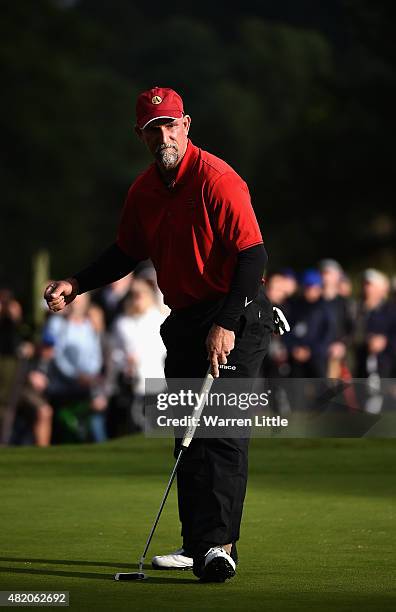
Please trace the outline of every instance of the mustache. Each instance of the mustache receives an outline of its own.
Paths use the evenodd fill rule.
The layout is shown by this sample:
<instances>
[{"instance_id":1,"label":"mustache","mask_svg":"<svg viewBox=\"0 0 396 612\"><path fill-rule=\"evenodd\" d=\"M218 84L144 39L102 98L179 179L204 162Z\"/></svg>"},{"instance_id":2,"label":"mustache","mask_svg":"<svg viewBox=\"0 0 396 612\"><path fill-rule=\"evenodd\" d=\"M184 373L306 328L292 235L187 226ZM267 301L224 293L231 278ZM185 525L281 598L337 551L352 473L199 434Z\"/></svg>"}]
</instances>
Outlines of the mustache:
<instances>
[{"instance_id":1,"label":"mustache","mask_svg":"<svg viewBox=\"0 0 396 612\"><path fill-rule=\"evenodd\" d=\"M178 148L176 145L168 144L162 144L158 146L155 152L157 154L161 152L162 151L169 149L173 149L177 152L178 152Z\"/></svg>"}]
</instances>

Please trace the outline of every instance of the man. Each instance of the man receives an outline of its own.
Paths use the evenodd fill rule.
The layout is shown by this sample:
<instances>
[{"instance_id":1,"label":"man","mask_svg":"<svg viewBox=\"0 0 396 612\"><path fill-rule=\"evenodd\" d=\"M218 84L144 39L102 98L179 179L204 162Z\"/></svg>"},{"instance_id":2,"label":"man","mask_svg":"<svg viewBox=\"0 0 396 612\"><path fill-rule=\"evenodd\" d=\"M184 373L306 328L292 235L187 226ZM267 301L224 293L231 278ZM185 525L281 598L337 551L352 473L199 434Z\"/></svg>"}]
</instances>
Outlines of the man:
<instances>
[{"instance_id":1,"label":"man","mask_svg":"<svg viewBox=\"0 0 396 612\"><path fill-rule=\"evenodd\" d=\"M335 326L329 310L322 296L322 281L320 273L314 269L307 269L303 274L301 279L302 291L302 296L293 303L293 307L289 313L290 319L291 333L284 338L290 355L291 376L295 378L325 378L327 374L328 350L335 337Z\"/></svg>"},{"instance_id":2,"label":"man","mask_svg":"<svg viewBox=\"0 0 396 612\"><path fill-rule=\"evenodd\" d=\"M388 299L390 286L388 277L379 270L368 269L363 272L362 299L359 305L356 320L355 344L356 362L356 374L358 378L365 378L373 374L383 378L389 378L394 376L396 361L395 357L396 349L396 306Z\"/></svg>"},{"instance_id":3,"label":"man","mask_svg":"<svg viewBox=\"0 0 396 612\"><path fill-rule=\"evenodd\" d=\"M38 446L45 447L50 445L52 434L53 410L47 394L51 369L53 365L55 340L52 335L48 333L44 333L40 343L31 359L26 363L27 369L26 374L22 383L20 393L17 399L17 416L16 423L22 425L22 432L24 429L23 425L27 425L33 436L33 443ZM23 443L23 439L19 438L19 432L15 430L14 434L13 443Z\"/></svg>"},{"instance_id":4,"label":"man","mask_svg":"<svg viewBox=\"0 0 396 612\"><path fill-rule=\"evenodd\" d=\"M133 270L139 261L150 258L155 266L159 286L172 312L162 326L161 332L167 351L165 374L167 379L204 377L209 361L213 376L247 378L256 376L266 353L272 328L272 308L260 285L267 257L246 184L227 163L193 145L188 136L191 118L185 114L182 98L172 89L156 87L138 96L136 111L136 132L156 161L132 184L122 213L116 242L88 268L66 280L53 283L46 289L45 296L51 310L60 310L78 294L116 280ZM235 574L236 560L235 543L238 539L246 486L248 441L244 439L200 439L193 441L178 470L178 498L184 548L174 554L155 558L154 564L163 568L192 568L200 580L222 582ZM176 440L176 453L181 440Z\"/></svg>"},{"instance_id":5,"label":"man","mask_svg":"<svg viewBox=\"0 0 396 612\"><path fill-rule=\"evenodd\" d=\"M343 273L342 267L336 260L330 259L323 259L319 264L319 269L321 274L323 287L322 297L334 322L335 330L335 337L333 342L329 345L328 352L328 363L327 374L329 378L340 378L343 370L346 366L346 360L347 348L351 340L353 329L353 316L351 300L340 295L339 288Z\"/></svg>"},{"instance_id":6,"label":"man","mask_svg":"<svg viewBox=\"0 0 396 612\"><path fill-rule=\"evenodd\" d=\"M272 340L268 353L264 361L262 372L265 378L271 379L290 375L290 366L288 362L288 353L281 336L275 336ZM290 295L289 290L290 286L289 279L279 272L270 275L266 281L266 293L271 303L276 307L281 308L284 313L288 308L289 305L287 301ZM272 408L274 411L277 400L276 400L272 402Z\"/></svg>"}]
</instances>

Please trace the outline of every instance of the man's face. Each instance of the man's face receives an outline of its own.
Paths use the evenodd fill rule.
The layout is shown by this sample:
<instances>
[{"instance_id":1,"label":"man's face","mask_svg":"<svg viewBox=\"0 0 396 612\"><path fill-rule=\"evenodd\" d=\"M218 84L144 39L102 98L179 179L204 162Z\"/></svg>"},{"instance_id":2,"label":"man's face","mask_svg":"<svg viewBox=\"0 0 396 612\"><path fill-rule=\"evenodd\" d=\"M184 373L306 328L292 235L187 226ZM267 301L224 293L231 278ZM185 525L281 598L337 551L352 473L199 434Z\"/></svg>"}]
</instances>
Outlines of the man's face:
<instances>
[{"instance_id":1,"label":"man's face","mask_svg":"<svg viewBox=\"0 0 396 612\"><path fill-rule=\"evenodd\" d=\"M332 267L327 267L323 269L321 274L322 276L323 283L326 288L331 288L336 287L338 288L339 283L341 279L341 275L340 271Z\"/></svg>"},{"instance_id":2,"label":"man's face","mask_svg":"<svg viewBox=\"0 0 396 612\"><path fill-rule=\"evenodd\" d=\"M303 288L303 294L305 298L309 303L313 303L317 301L321 297L322 291L322 289L320 285L308 285Z\"/></svg>"},{"instance_id":3,"label":"man's face","mask_svg":"<svg viewBox=\"0 0 396 612\"><path fill-rule=\"evenodd\" d=\"M153 121L143 130L137 127L135 129L139 137L145 144L159 165L165 170L172 170L177 167L186 150L191 119L188 115L180 119L158 119Z\"/></svg>"},{"instance_id":4,"label":"man's face","mask_svg":"<svg viewBox=\"0 0 396 612\"><path fill-rule=\"evenodd\" d=\"M266 287L267 294L271 302L275 304L281 304L288 296L287 290L285 282L285 277L279 274L274 274L269 280Z\"/></svg>"},{"instance_id":5,"label":"man's face","mask_svg":"<svg viewBox=\"0 0 396 612\"><path fill-rule=\"evenodd\" d=\"M387 288L385 283L368 281L366 280L363 284L363 290L364 298L374 303L378 303L387 297Z\"/></svg>"},{"instance_id":6,"label":"man's face","mask_svg":"<svg viewBox=\"0 0 396 612\"><path fill-rule=\"evenodd\" d=\"M298 288L297 284L297 280L294 277L290 276L283 276L282 274L283 282L286 294L286 297L290 297L294 295Z\"/></svg>"},{"instance_id":7,"label":"man's face","mask_svg":"<svg viewBox=\"0 0 396 612\"><path fill-rule=\"evenodd\" d=\"M154 305L154 293L152 288L148 284L148 283L142 280L137 279L133 281L131 291L132 305L132 309L135 314L141 314L146 313L148 309Z\"/></svg>"}]
</instances>

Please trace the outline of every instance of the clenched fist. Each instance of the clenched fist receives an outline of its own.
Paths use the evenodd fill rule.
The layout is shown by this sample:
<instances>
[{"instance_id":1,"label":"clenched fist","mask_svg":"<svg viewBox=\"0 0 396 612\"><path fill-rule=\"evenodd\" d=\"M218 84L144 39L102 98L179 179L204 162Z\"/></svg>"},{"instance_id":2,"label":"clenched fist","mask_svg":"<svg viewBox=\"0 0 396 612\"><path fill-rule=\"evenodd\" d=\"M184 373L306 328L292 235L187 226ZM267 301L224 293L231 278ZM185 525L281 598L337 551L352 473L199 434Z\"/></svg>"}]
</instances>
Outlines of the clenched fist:
<instances>
[{"instance_id":1,"label":"clenched fist","mask_svg":"<svg viewBox=\"0 0 396 612\"><path fill-rule=\"evenodd\" d=\"M61 281L54 281L47 286L44 293L44 297L47 302L48 307L51 311L56 312L63 310L66 306L74 300L78 293L78 285L77 280L73 278L69 278Z\"/></svg>"}]
</instances>

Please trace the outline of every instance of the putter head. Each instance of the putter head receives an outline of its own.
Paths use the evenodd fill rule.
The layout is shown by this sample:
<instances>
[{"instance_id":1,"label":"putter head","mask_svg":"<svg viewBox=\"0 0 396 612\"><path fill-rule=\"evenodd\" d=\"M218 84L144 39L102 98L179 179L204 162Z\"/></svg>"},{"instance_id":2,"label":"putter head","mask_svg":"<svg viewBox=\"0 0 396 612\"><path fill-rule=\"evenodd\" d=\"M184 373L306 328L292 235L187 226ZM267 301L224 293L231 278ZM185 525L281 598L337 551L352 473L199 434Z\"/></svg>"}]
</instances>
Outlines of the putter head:
<instances>
[{"instance_id":1,"label":"putter head","mask_svg":"<svg viewBox=\"0 0 396 612\"><path fill-rule=\"evenodd\" d=\"M114 580L121 581L135 581L144 580L148 578L149 577L142 572L133 572L129 573L119 572L121 573L116 573L114 576Z\"/></svg>"}]
</instances>

